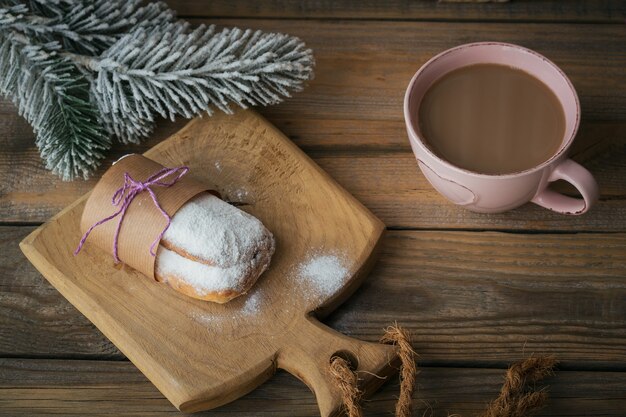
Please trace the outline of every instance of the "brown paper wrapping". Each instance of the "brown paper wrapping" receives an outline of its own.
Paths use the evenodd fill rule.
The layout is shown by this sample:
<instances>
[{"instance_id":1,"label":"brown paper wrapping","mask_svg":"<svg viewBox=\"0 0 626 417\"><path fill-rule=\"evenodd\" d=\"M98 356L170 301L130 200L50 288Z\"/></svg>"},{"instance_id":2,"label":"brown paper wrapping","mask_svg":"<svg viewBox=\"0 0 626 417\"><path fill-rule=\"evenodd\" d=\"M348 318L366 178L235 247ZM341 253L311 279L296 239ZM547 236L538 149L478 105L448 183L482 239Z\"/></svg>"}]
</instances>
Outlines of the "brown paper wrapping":
<instances>
[{"instance_id":1,"label":"brown paper wrapping","mask_svg":"<svg viewBox=\"0 0 626 417\"><path fill-rule=\"evenodd\" d=\"M149 277L154 278L155 257L151 255L150 248L155 240L167 225L167 220L157 208L148 192L144 191L136 195L126 211L121 227L118 239L118 256L120 260ZM85 233L93 224L115 213L120 207L112 205L111 200L114 194L124 183L124 174L128 173L134 180L143 181L164 167L160 164L137 153L125 157L115 163L102 177L96 185L87 201L81 220L81 232ZM188 173L170 187L154 186L150 187L155 194L158 202L170 217L191 198L204 191L214 192L205 185L190 178ZM94 228L87 240L87 244L94 244L112 254L115 232L120 216L113 219Z\"/></svg>"}]
</instances>

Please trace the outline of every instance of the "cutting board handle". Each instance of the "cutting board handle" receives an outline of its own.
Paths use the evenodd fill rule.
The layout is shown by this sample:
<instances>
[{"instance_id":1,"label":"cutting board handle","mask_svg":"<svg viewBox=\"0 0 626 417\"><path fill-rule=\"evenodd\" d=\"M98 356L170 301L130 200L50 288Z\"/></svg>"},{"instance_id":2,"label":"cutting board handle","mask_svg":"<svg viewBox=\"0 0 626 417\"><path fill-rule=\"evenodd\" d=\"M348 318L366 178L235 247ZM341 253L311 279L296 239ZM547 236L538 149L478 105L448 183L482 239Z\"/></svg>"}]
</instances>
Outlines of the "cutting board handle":
<instances>
[{"instance_id":1,"label":"cutting board handle","mask_svg":"<svg viewBox=\"0 0 626 417\"><path fill-rule=\"evenodd\" d=\"M397 349L393 346L361 341L344 335L322 324L313 317L309 316L303 319L299 325L293 326L288 347L282 348L278 353L276 366L289 372L300 379L312 390L316 397L322 417L334 416L340 412L342 405L341 396L329 373L329 369L331 357L337 355L349 360L356 368L359 378L359 386L366 395L373 392L392 375L397 372L399 361L397 354Z\"/></svg>"}]
</instances>

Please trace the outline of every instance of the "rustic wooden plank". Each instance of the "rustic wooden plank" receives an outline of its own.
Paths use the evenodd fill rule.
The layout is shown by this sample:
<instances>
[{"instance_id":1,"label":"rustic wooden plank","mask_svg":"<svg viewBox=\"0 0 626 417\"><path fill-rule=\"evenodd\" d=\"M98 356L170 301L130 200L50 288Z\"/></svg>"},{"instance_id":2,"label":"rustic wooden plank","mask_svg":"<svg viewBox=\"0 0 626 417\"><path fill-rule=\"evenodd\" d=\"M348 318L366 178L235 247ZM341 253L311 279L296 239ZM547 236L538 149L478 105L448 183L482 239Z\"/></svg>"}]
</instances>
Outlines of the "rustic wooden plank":
<instances>
[{"instance_id":1,"label":"rustic wooden plank","mask_svg":"<svg viewBox=\"0 0 626 417\"><path fill-rule=\"evenodd\" d=\"M626 231L626 176L624 164L626 149L626 86L623 69L626 65L626 54L621 41L626 33L626 25L477 24L342 22L223 20L226 25L240 24L270 30L280 30L300 35L314 48L318 60L317 77L306 90L285 103L262 111L265 116L288 135L343 185L360 199L389 226L395 228L443 228L516 229L618 231ZM580 218L565 217L531 206L503 215L476 215L450 205L427 184L413 162L403 125L401 107L404 89L414 70L436 52L459 43L483 39L511 41L532 47L554 59L570 75L579 91L584 111L582 129L575 146L576 158L586 164L599 179L603 200L597 209ZM0 107L0 177L0 220L7 222L42 222L89 189L94 182L63 183L42 168L28 125L19 118L9 102L1 102ZM182 120L174 124L163 122L153 138L140 147L117 146L109 161L126 152L145 150L184 124Z\"/></svg>"},{"instance_id":2,"label":"rustic wooden plank","mask_svg":"<svg viewBox=\"0 0 626 417\"><path fill-rule=\"evenodd\" d=\"M606 363L621 367L626 359L626 283L624 276L626 269L626 234L583 234L565 235L458 232L418 232L398 231L389 233L378 263L369 278L351 300L333 314L327 324L341 331L372 338L384 327L396 320L416 334L414 345L424 360L434 363L477 360L502 365L523 353L554 353L565 365L575 367L589 361L598 366Z\"/></svg>"},{"instance_id":3,"label":"rustic wooden plank","mask_svg":"<svg viewBox=\"0 0 626 417\"><path fill-rule=\"evenodd\" d=\"M117 359L124 357L116 347L54 289L34 268L19 251L18 244L33 228L29 227L0 227L0 356L26 356L81 357Z\"/></svg>"},{"instance_id":4,"label":"rustic wooden plank","mask_svg":"<svg viewBox=\"0 0 626 417\"><path fill-rule=\"evenodd\" d=\"M601 203L584 216L575 217L560 215L532 204L528 204L518 209L504 213L487 215L474 213L453 205L433 190L419 172L412 154L408 155L390 155L374 157L351 156L314 159L341 184L368 207L390 227L394 228L447 229L453 228L495 230L542 230L565 231L571 230L588 231L626 231L626 209L622 195L603 194ZM603 190L611 183L621 183L624 170L624 153L606 154L607 158L622 168L609 172L593 164L592 171L598 178ZM620 145L619 149L624 150L624 145Z\"/></svg>"},{"instance_id":5,"label":"rustic wooden plank","mask_svg":"<svg viewBox=\"0 0 626 417\"><path fill-rule=\"evenodd\" d=\"M601 202L590 212L583 216L574 217L557 214L530 204L516 210L501 214L476 214L449 203L432 188L421 174L404 138L402 128L395 127L396 136L386 143L379 140L384 134L379 124L340 121L336 123L319 121L317 129L308 124L306 129L293 126L292 122L280 120L277 124L284 130L328 173L369 208L391 228L438 228L488 229L626 231L626 123L596 124L583 128L574 150L574 159L586 165L598 179L601 191ZM0 219L6 222L44 221L91 188L96 181L61 182L40 166L36 150L31 149L26 152L0 154L0 177L7 178L0 187L5 189L0 194ZM112 152L109 162L131 149ZM156 138L136 149L140 151L157 142ZM586 144L596 139L601 140L585 149ZM356 147L350 144L360 140L364 145ZM328 144L324 144L324 137L329 137Z\"/></svg>"},{"instance_id":6,"label":"rustic wooden plank","mask_svg":"<svg viewBox=\"0 0 626 417\"><path fill-rule=\"evenodd\" d=\"M358 2L345 0L337 1L322 1L275 0L261 3L251 0L238 1L216 0L211 1L195 0L168 0L167 3L175 9L179 15L203 17L208 16L217 16L237 18L298 18L309 19L313 18L356 19L450 20L454 21L475 20L538 21L616 22L622 22L626 14L626 7L623 1L615 0L591 0L563 1L551 0L538 2L530 0L515 0L505 4L493 4L476 2L475 4L448 4L431 0L412 1L408 0L394 0L382 2L374 0L367 0Z\"/></svg>"},{"instance_id":7,"label":"rustic wooden plank","mask_svg":"<svg viewBox=\"0 0 626 417\"><path fill-rule=\"evenodd\" d=\"M377 22L270 20L217 20L218 24L225 26L243 25L268 31L281 31L301 37L314 50L317 62L315 79L307 90L285 103L270 108L266 114L273 116L322 119L403 120L402 103L406 86L417 69L436 53L460 44L479 41L501 41L519 44L544 54L562 68L572 81L580 96L584 120L622 121L626 120L626 86L623 82L626 53L622 40L626 32L626 25L566 24L458 23L454 24L426 22ZM193 19L194 23L210 23L207 19Z\"/></svg>"},{"instance_id":8,"label":"rustic wooden plank","mask_svg":"<svg viewBox=\"0 0 626 417\"><path fill-rule=\"evenodd\" d=\"M570 235L455 232L390 231L384 240L380 260L359 291L326 320L327 324L350 336L369 341L378 341L384 327L397 320L416 334L415 345L424 362L431 364L479 362L485 364L502 366L526 353L555 353L567 367L622 367L626 360L626 279L626 234L576 234ZM18 251L17 242L33 228L2 227L0 246L0 357L102 357L117 359L124 358L103 336L49 285Z\"/></svg>"},{"instance_id":9,"label":"rustic wooden plank","mask_svg":"<svg viewBox=\"0 0 626 417\"><path fill-rule=\"evenodd\" d=\"M176 416L180 415L142 374L130 362L0 359L0 413L13 416L48 416L52 414L101 416L124 415ZM502 382L504 369L458 368L423 367L418 377L419 388L414 396L416 407L414 415L423 415L431 406L434 411L433 417L456 415L475 415L484 409L486 403L496 397ZM590 372L560 371L545 382L550 385L548 406L538 415L545 416L622 416L626 403L626 372ZM243 398L214 410L193 415L198 416L222 416L239 415L254 416L319 416L314 398L305 385L286 373L280 371L275 377ZM368 416L388 416L392 414L399 387L395 378L364 403L364 414Z\"/></svg>"}]
</instances>

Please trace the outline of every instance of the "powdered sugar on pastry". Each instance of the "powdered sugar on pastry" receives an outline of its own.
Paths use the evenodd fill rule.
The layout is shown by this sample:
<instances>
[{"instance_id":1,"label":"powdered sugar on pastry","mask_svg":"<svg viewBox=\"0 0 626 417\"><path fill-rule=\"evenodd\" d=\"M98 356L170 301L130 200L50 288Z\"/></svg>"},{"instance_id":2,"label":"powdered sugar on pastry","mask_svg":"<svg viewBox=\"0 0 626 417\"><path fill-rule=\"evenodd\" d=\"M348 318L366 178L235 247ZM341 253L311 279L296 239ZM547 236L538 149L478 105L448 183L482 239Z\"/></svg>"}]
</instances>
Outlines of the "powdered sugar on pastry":
<instances>
[{"instance_id":1,"label":"powdered sugar on pastry","mask_svg":"<svg viewBox=\"0 0 626 417\"><path fill-rule=\"evenodd\" d=\"M161 241L156 255L155 276L158 281L164 282L181 293L203 300L224 303L247 292L269 265L275 246L273 236L258 219L208 193L202 193L186 203L174 214L170 226Z\"/></svg>"},{"instance_id":2,"label":"powdered sugar on pastry","mask_svg":"<svg viewBox=\"0 0 626 417\"><path fill-rule=\"evenodd\" d=\"M176 212L169 227L164 236L162 242L163 246L183 256L196 259L207 264L227 268L249 263L259 249L268 249L273 246L273 237L260 221L251 215L235 207L208 193L203 193L188 202Z\"/></svg>"},{"instance_id":3,"label":"powdered sugar on pastry","mask_svg":"<svg viewBox=\"0 0 626 417\"><path fill-rule=\"evenodd\" d=\"M175 277L193 287L196 292L200 295L205 295L210 292L219 292L229 290L236 290L241 292L242 279L251 268L251 264L238 264L232 267L224 268L208 265L188 259L160 246L155 267L156 274L164 278L164 282L167 282L168 278Z\"/></svg>"},{"instance_id":4,"label":"powdered sugar on pastry","mask_svg":"<svg viewBox=\"0 0 626 417\"><path fill-rule=\"evenodd\" d=\"M155 267L155 275L159 281L166 283L179 291L197 298L220 303L226 302L248 291L264 271L268 268L274 250L273 245L270 251L261 251L248 262L225 268L207 265L187 258L165 248L159 246Z\"/></svg>"}]
</instances>

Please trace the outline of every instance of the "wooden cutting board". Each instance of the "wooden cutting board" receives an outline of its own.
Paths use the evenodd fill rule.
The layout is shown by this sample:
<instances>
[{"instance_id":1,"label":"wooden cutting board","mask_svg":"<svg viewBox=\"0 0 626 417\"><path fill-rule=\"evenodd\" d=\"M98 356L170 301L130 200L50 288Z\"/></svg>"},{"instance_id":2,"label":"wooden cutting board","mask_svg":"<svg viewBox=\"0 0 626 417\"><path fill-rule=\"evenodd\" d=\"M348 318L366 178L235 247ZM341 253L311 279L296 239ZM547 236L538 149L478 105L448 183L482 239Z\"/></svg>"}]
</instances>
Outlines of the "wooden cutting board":
<instances>
[{"instance_id":1,"label":"wooden cutting board","mask_svg":"<svg viewBox=\"0 0 626 417\"><path fill-rule=\"evenodd\" d=\"M384 229L382 222L335 182L278 130L255 112L248 110L229 116L221 114L193 120L179 132L144 154L166 166L188 165L191 175L215 187L225 200L238 203L242 209L261 219L276 238L277 248L270 267L248 294L223 305L200 301L185 296L128 268L114 265L111 255L87 243L80 256L72 256L80 237L79 222L87 194L72 204L24 239L20 245L23 252L41 273L136 365L178 409L190 412L216 407L244 395L269 378L277 368L285 369L305 382L316 395L322 416L334 415L342 406L339 393L327 373L331 356L338 353L356 363L363 388L370 392L385 380L371 374L386 377L394 373L397 359L394 347L349 338L319 323L316 319L330 312L354 291L370 269ZM345 276L310 278L306 266L321 259L345 267Z\"/></svg>"}]
</instances>

